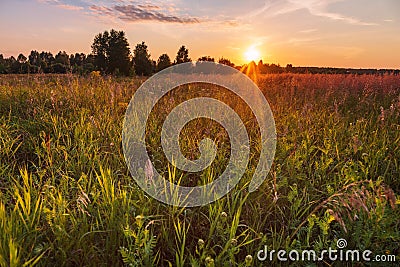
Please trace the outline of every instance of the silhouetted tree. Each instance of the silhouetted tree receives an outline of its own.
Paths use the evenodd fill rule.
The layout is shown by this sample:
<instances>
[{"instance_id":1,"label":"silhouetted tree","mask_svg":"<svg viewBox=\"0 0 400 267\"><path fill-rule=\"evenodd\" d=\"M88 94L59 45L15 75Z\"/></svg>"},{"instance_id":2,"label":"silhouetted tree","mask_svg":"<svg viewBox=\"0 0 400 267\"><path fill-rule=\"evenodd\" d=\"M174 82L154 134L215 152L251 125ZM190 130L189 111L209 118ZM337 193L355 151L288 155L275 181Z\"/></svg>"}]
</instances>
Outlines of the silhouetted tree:
<instances>
[{"instance_id":1,"label":"silhouetted tree","mask_svg":"<svg viewBox=\"0 0 400 267\"><path fill-rule=\"evenodd\" d=\"M133 53L133 64L136 75L149 76L152 72L153 67L152 62L150 59L150 55L148 51L147 46L144 41L141 43L136 45L136 46Z\"/></svg>"},{"instance_id":2,"label":"silhouetted tree","mask_svg":"<svg viewBox=\"0 0 400 267\"><path fill-rule=\"evenodd\" d=\"M18 55L17 60L14 64L13 68L15 73L28 73L29 69L29 66L27 62L27 57L25 57L22 53Z\"/></svg>"},{"instance_id":3,"label":"silhouetted tree","mask_svg":"<svg viewBox=\"0 0 400 267\"><path fill-rule=\"evenodd\" d=\"M33 73L37 73L41 71L41 60L39 52L35 50L32 50L29 56L28 55L28 59L30 66L30 72Z\"/></svg>"},{"instance_id":4,"label":"silhouetted tree","mask_svg":"<svg viewBox=\"0 0 400 267\"><path fill-rule=\"evenodd\" d=\"M106 71L107 63L107 54L109 42L109 35L108 31L103 32L105 33L100 33L95 36L92 46L91 45L92 50L92 54L93 54L95 59L94 64L97 70Z\"/></svg>"},{"instance_id":5,"label":"silhouetted tree","mask_svg":"<svg viewBox=\"0 0 400 267\"><path fill-rule=\"evenodd\" d=\"M40 60L41 68L44 73L52 73L53 71L51 66L52 66L55 60L51 52L42 52L41 51L40 56L41 62Z\"/></svg>"},{"instance_id":6,"label":"silhouetted tree","mask_svg":"<svg viewBox=\"0 0 400 267\"><path fill-rule=\"evenodd\" d=\"M291 73L293 69L293 65L291 64L287 64L286 67L286 72L287 72Z\"/></svg>"},{"instance_id":7,"label":"silhouetted tree","mask_svg":"<svg viewBox=\"0 0 400 267\"><path fill-rule=\"evenodd\" d=\"M8 58L4 58L0 53L0 74L15 73L38 73L42 72L47 73L65 73L70 70L74 73L83 74L88 73L94 70L94 55L89 55L87 56L83 53L78 53L69 56L64 52L59 52L55 57L49 52L42 51L41 53L33 49L27 59L22 53L16 59L12 56Z\"/></svg>"},{"instance_id":8,"label":"silhouetted tree","mask_svg":"<svg viewBox=\"0 0 400 267\"><path fill-rule=\"evenodd\" d=\"M227 65L228 66L233 67L236 65L229 60L229 59L223 57L219 59L218 62L218 63Z\"/></svg>"},{"instance_id":9,"label":"silhouetted tree","mask_svg":"<svg viewBox=\"0 0 400 267\"><path fill-rule=\"evenodd\" d=\"M4 57L1 53L0 56L0 74L4 74L6 73L6 69Z\"/></svg>"},{"instance_id":10,"label":"silhouetted tree","mask_svg":"<svg viewBox=\"0 0 400 267\"><path fill-rule=\"evenodd\" d=\"M69 58L71 69L73 73L83 74L87 72L84 69L84 65L86 64L87 58L85 54L83 53L75 53L75 55L73 54L71 54Z\"/></svg>"},{"instance_id":11,"label":"silhouetted tree","mask_svg":"<svg viewBox=\"0 0 400 267\"><path fill-rule=\"evenodd\" d=\"M21 64L26 62L27 60L27 59L22 53L18 55L17 60L20 64L21 62Z\"/></svg>"},{"instance_id":12,"label":"silhouetted tree","mask_svg":"<svg viewBox=\"0 0 400 267\"><path fill-rule=\"evenodd\" d=\"M171 66L171 62L170 58L167 54L163 54L158 58L157 63L156 71L160 71L170 66Z\"/></svg>"},{"instance_id":13,"label":"silhouetted tree","mask_svg":"<svg viewBox=\"0 0 400 267\"><path fill-rule=\"evenodd\" d=\"M267 69L267 72L272 73L283 73L284 71L284 69L278 64L276 64L272 63L272 65L271 63Z\"/></svg>"},{"instance_id":14,"label":"silhouetted tree","mask_svg":"<svg viewBox=\"0 0 400 267\"><path fill-rule=\"evenodd\" d=\"M52 68L53 72L58 73L67 73L70 69L70 63L68 54L64 51L59 51L55 58L54 64L52 64Z\"/></svg>"},{"instance_id":15,"label":"silhouetted tree","mask_svg":"<svg viewBox=\"0 0 400 267\"><path fill-rule=\"evenodd\" d=\"M55 63L59 63L66 66L69 66L70 64L69 58L68 54L64 51L59 51L57 55L55 57Z\"/></svg>"},{"instance_id":16,"label":"silhouetted tree","mask_svg":"<svg viewBox=\"0 0 400 267\"><path fill-rule=\"evenodd\" d=\"M203 56L199 58L198 57L198 61L202 61L215 62L214 58L213 58L209 56Z\"/></svg>"},{"instance_id":17,"label":"silhouetted tree","mask_svg":"<svg viewBox=\"0 0 400 267\"><path fill-rule=\"evenodd\" d=\"M73 66L81 66L85 63L86 57L87 56L83 53L75 53L75 55L73 54L71 54L69 59L70 61L70 65Z\"/></svg>"},{"instance_id":18,"label":"silhouetted tree","mask_svg":"<svg viewBox=\"0 0 400 267\"><path fill-rule=\"evenodd\" d=\"M260 60L257 65L257 69L259 73L266 73L267 65L264 64L262 60Z\"/></svg>"},{"instance_id":19,"label":"silhouetted tree","mask_svg":"<svg viewBox=\"0 0 400 267\"><path fill-rule=\"evenodd\" d=\"M130 60L130 51L129 44L125 36L125 32L112 29L110 32L106 31L95 36L94 41L92 45L92 52L95 58L94 64L97 69L110 74L115 74L120 73L128 76L131 67Z\"/></svg>"},{"instance_id":20,"label":"silhouetted tree","mask_svg":"<svg viewBox=\"0 0 400 267\"><path fill-rule=\"evenodd\" d=\"M10 67L9 66L10 72L11 73L19 73L20 71L20 65L17 59L14 58L16 57L11 56L8 63Z\"/></svg>"},{"instance_id":21,"label":"silhouetted tree","mask_svg":"<svg viewBox=\"0 0 400 267\"><path fill-rule=\"evenodd\" d=\"M35 50L32 50L29 56L28 55L29 61L31 65L40 66L40 61L41 61L39 52Z\"/></svg>"},{"instance_id":22,"label":"silhouetted tree","mask_svg":"<svg viewBox=\"0 0 400 267\"><path fill-rule=\"evenodd\" d=\"M116 31L112 29L109 36L107 55L108 59L107 61L108 65L107 68L107 72L111 74L117 74L119 73L127 76L129 74L131 66L131 54L128 42L124 31Z\"/></svg>"},{"instance_id":23,"label":"silhouetted tree","mask_svg":"<svg viewBox=\"0 0 400 267\"><path fill-rule=\"evenodd\" d=\"M94 55L87 55L87 56L84 63L83 64L83 73L89 73L93 71L94 69L95 71L95 64L94 66L95 59Z\"/></svg>"},{"instance_id":24,"label":"silhouetted tree","mask_svg":"<svg viewBox=\"0 0 400 267\"><path fill-rule=\"evenodd\" d=\"M176 56L175 63L178 64L188 62L192 61L191 60L189 57L189 52L187 48L184 45L179 48L179 49Z\"/></svg>"}]
</instances>

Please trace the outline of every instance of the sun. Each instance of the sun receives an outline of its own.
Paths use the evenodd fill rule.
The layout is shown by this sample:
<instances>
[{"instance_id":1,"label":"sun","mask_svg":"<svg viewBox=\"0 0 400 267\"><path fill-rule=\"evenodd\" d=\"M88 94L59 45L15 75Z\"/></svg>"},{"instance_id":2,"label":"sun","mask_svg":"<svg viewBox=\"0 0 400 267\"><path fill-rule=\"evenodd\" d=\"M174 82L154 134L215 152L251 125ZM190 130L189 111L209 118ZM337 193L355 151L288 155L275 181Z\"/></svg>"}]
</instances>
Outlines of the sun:
<instances>
[{"instance_id":1,"label":"sun","mask_svg":"<svg viewBox=\"0 0 400 267\"><path fill-rule=\"evenodd\" d=\"M248 48L244 55L245 55L246 60L250 62L253 61L257 62L256 61L260 60L260 52L253 46Z\"/></svg>"}]
</instances>

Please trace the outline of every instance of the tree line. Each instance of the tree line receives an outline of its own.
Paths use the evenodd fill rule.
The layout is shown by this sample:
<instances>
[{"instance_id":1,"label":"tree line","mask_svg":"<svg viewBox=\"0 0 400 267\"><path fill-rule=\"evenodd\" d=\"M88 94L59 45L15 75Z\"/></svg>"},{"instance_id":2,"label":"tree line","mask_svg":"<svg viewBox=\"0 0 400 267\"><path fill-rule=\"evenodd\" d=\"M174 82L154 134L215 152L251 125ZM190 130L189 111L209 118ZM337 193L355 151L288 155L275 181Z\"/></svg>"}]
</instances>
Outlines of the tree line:
<instances>
[{"instance_id":1,"label":"tree line","mask_svg":"<svg viewBox=\"0 0 400 267\"><path fill-rule=\"evenodd\" d=\"M286 67L282 66L278 64L270 63L272 64L264 63L261 59L257 64L253 61L246 65L239 68L242 72L246 73L251 72L255 72L261 74L279 74L283 73L304 74L337 74L368 75L382 75L387 74L400 75L400 69L363 69L345 68L323 67L304 67L300 66L296 67L291 64L287 64Z\"/></svg>"},{"instance_id":2,"label":"tree line","mask_svg":"<svg viewBox=\"0 0 400 267\"><path fill-rule=\"evenodd\" d=\"M39 73L55 73L59 74L68 73L86 74L96 70L107 75L121 75L128 76L132 75L149 76L174 64L178 64L191 61L188 48L183 45L179 48L173 62L167 53L160 55L157 61L152 60L146 43L142 42L136 45L132 52L124 31L117 31L113 29L110 31L105 31L96 35L91 46L91 53L87 55L83 53L77 53L68 55L65 51L58 52L55 56L49 52L32 50L28 57L20 53L17 58L13 57L5 58L0 53L0 74L16 74ZM234 65L229 59L221 58L217 62L234 67ZM215 61L213 57L206 56L198 58L198 61Z\"/></svg>"},{"instance_id":3,"label":"tree line","mask_svg":"<svg viewBox=\"0 0 400 267\"><path fill-rule=\"evenodd\" d=\"M124 31L117 31L113 29L96 35L91 46L91 53L87 55L83 53L77 53L69 55L64 51L60 51L54 56L49 52L32 50L28 57L20 53L17 58L13 57L5 58L0 53L0 74L54 73L62 74L67 73L87 74L93 71L98 71L106 75L118 75L131 76L136 75L145 76L149 76L174 64L178 64L191 61L188 48L183 45L179 48L173 62L167 53L163 54L156 60L152 60L146 43L142 42L136 45L132 52ZM379 69L359 69L343 68L309 67L293 67L291 63L284 67L277 64L264 64L261 59L258 63L252 62L244 66L237 66L235 67L243 72L254 71L263 74L290 73L335 74L383 74L387 73L400 74L400 70ZM217 60L219 63L234 67L236 65L228 59L223 57ZM215 62L215 59L209 56L202 56L196 61L208 61Z\"/></svg>"}]
</instances>

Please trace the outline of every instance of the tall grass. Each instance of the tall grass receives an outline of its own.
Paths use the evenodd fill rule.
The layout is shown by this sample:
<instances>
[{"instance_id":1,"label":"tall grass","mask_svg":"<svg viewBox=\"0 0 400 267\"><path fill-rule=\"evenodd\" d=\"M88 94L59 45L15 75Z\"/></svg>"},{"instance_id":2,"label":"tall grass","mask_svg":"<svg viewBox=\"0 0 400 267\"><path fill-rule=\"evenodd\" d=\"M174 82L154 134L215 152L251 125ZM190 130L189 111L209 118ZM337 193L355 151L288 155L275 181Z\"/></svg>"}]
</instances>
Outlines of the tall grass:
<instances>
[{"instance_id":1,"label":"tall grass","mask_svg":"<svg viewBox=\"0 0 400 267\"><path fill-rule=\"evenodd\" d=\"M207 206L187 209L168 206L158 202L142 192L130 176L123 158L121 143L122 122L126 106L143 79L119 79L108 77L81 77L66 75L0 76L0 266L100 266L128 265L133 266L257 266L263 264L257 260L256 253L266 245L270 249L314 249L318 251L336 246L336 239L345 238L350 248L369 249L376 254L395 254L400 261L399 203L400 183L400 78L396 76L308 75L261 75L257 80L274 113L278 136L277 150L272 170L259 191L249 194L247 188L259 154L259 131L254 117L244 103L222 88L209 89L201 84L178 88L157 105L147 126L148 150L158 170L172 181L188 185L206 183L221 174L226 166L230 148L226 132L215 123L207 120L196 120L184 128L181 145L183 153L190 158L198 157L197 142L206 136L216 141L219 150L216 161L200 175L193 175L174 169L167 161L160 148L159 136L163 118L174 106L190 97L209 94L230 104L244 121L251 140L251 160L242 182L225 197Z\"/></svg>"}]
</instances>

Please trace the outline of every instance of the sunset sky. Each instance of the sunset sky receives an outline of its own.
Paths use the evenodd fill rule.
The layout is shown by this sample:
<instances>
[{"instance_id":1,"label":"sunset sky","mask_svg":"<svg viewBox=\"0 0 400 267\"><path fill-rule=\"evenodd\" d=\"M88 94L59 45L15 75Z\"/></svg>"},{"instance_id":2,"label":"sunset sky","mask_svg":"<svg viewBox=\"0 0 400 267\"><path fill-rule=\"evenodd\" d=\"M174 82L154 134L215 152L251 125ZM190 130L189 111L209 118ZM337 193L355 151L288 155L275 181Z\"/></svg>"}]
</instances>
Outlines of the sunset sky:
<instances>
[{"instance_id":1,"label":"sunset sky","mask_svg":"<svg viewBox=\"0 0 400 267\"><path fill-rule=\"evenodd\" d=\"M80 52L89 53L94 36L98 33L112 28L125 31L132 49L140 41L145 41L154 61L163 53L168 53L172 60L181 44L187 46L192 60L204 55L229 58L238 65L246 62L245 52L251 47L259 52L264 62L285 65L290 63L296 66L322 66L368 68L400 68L400 1L396 0L252 0L172 0L142 1L120 0L103 1L87 0L0 0L0 54L7 56L16 56L21 52L27 56L31 50L50 51L54 54L61 50L71 53Z\"/></svg>"}]
</instances>

